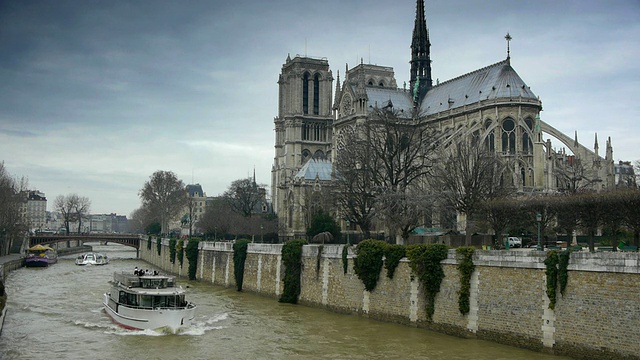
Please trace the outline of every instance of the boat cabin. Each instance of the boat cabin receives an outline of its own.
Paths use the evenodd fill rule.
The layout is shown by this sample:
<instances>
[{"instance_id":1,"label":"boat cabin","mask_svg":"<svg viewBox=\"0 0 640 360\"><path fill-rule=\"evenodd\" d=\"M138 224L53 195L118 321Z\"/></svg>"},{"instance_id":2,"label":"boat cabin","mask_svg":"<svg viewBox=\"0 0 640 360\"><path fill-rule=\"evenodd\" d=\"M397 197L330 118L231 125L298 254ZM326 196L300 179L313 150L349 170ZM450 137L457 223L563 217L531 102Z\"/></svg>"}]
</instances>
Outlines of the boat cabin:
<instances>
[{"instance_id":1,"label":"boat cabin","mask_svg":"<svg viewBox=\"0 0 640 360\"><path fill-rule=\"evenodd\" d=\"M146 275L140 276L121 273L114 273L114 280L118 294L117 299L120 304L132 307L151 308L169 308L184 307L188 305L185 299L185 291L181 288L175 288L175 277L162 275Z\"/></svg>"}]
</instances>

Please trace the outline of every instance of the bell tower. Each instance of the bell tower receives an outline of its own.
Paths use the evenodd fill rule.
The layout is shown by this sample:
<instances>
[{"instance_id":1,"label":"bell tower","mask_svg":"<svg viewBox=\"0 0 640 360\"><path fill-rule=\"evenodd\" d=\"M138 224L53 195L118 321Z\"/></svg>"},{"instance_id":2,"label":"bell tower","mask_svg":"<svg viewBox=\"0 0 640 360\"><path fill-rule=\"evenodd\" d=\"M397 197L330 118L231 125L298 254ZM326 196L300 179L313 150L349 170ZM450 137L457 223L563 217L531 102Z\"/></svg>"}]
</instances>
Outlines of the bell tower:
<instances>
[{"instance_id":1,"label":"bell tower","mask_svg":"<svg viewBox=\"0 0 640 360\"><path fill-rule=\"evenodd\" d=\"M284 213L286 192L294 176L306 162L312 159L330 159L331 151L333 118L332 97L333 78L327 58L314 58L296 55L293 59L288 55L285 63L282 67L278 82L279 88L278 116L274 118L275 132L275 155L272 170L272 199L274 207L277 213Z\"/></svg>"}]
</instances>

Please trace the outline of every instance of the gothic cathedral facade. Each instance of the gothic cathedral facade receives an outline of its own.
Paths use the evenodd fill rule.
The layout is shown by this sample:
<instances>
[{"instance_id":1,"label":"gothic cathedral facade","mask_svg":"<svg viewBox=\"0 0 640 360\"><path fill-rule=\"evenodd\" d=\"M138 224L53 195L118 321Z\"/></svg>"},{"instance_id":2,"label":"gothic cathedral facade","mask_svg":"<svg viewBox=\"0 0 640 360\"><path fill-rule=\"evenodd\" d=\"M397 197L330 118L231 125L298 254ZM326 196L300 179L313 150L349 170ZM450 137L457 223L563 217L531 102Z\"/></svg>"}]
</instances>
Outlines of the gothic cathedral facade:
<instances>
[{"instance_id":1,"label":"gothic cathedral facade","mask_svg":"<svg viewBox=\"0 0 640 360\"><path fill-rule=\"evenodd\" d=\"M615 186L613 152L610 138L606 142L604 158L600 156L597 135L592 150L579 143L576 135L572 138L560 132L541 119L542 102L511 66L509 51L506 59L447 81L434 84L432 79L429 34L425 23L424 0L417 0L415 23L412 36L409 87L398 88L393 68L362 63L350 69L346 67L342 84L339 75L333 96L333 77L327 60L298 56L292 58L288 56L279 76L279 98L278 115L275 119L275 154L272 172L272 201L280 223L279 235L287 238L304 236L314 209L330 206L322 203L331 197L325 192L330 191L332 175L332 158L338 150L341 133L358 124L368 120L372 109L390 106L409 116L417 112L421 119L437 127L443 136L453 139L475 136L499 156L510 167L512 186L522 193L548 193L565 190L575 184L576 177L581 184L598 190ZM550 140L545 135L552 136L566 147L559 150L554 149Z\"/></svg>"}]
</instances>

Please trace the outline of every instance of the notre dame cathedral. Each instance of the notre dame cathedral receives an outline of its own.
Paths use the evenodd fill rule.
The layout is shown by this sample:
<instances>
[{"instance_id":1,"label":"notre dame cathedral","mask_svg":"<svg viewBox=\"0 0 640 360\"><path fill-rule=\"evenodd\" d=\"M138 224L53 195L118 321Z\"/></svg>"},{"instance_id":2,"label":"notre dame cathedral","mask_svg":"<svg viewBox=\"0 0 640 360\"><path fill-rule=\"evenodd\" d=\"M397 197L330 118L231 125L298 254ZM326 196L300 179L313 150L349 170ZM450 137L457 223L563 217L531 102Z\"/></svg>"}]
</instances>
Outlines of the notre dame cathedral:
<instances>
[{"instance_id":1,"label":"notre dame cathedral","mask_svg":"<svg viewBox=\"0 0 640 360\"><path fill-rule=\"evenodd\" d=\"M390 103L405 114L412 114L414 109L431 124L435 124L439 130L454 137L475 136L482 140L488 148L499 154L512 170L513 185L521 192L552 192L565 190L569 186L567 173L574 172L579 163L581 170L581 178L589 187L598 189L613 187L616 181L611 140L607 140L601 157L597 136L592 150L579 143L576 135L572 138L562 133L541 119L542 103L511 65L508 50L506 59L444 82L434 84L432 76L429 35L426 24L423 0L418 0L411 47L409 88L397 86L393 68L362 63L350 69L346 67L342 83L338 72L335 91L332 96L334 78L327 59L288 55L279 75L279 96L278 115L275 119L275 154L272 172L272 202L280 221L280 237L303 237L310 219L310 209L324 201L332 180L332 162L337 148L336 142L344 128L369 120L373 108L380 108ZM543 136L552 136L566 147L559 150L552 148L551 140Z\"/></svg>"}]
</instances>

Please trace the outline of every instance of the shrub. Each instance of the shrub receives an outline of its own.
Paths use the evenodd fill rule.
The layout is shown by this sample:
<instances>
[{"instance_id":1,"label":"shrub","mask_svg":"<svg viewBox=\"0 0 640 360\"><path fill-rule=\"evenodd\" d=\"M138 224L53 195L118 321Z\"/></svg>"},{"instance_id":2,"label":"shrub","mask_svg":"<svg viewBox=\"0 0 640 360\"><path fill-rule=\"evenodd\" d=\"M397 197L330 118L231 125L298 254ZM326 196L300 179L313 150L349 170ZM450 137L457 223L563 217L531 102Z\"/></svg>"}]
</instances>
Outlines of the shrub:
<instances>
[{"instance_id":1,"label":"shrub","mask_svg":"<svg viewBox=\"0 0 640 360\"><path fill-rule=\"evenodd\" d=\"M367 291L373 291L377 284L383 264L383 257L386 245L384 241L369 239L361 242L356 246L355 251L357 256L354 260L354 271L358 277L363 283Z\"/></svg>"},{"instance_id":2,"label":"shrub","mask_svg":"<svg viewBox=\"0 0 640 360\"><path fill-rule=\"evenodd\" d=\"M187 244L186 250L186 254L189 264L188 271L188 275L190 280L196 280L197 262L199 250L199 238L191 238Z\"/></svg>"},{"instance_id":3,"label":"shrub","mask_svg":"<svg viewBox=\"0 0 640 360\"><path fill-rule=\"evenodd\" d=\"M242 291L244 271L245 263L247 255L248 245L251 241L247 239L238 239L233 245L233 249L234 273L236 284L237 291Z\"/></svg>"},{"instance_id":4,"label":"shrub","mask_svg":"<svg viewBox=\"0 0 640 360\"><path fill-rule=\"evenodd\" d=\"M385 261L384 265L387 270L387 276L389 279L393 278L395 271L401 259L406 256L406 248L404 245L394 244L386 244L384 251Z\"/></svg>"},{"instance_id":5,"label":"shrub","mask_svg":"<svg viewBox=\"0 0 640 360\"><path fill-rule=\"evenodd\" d=\"M557 252L552 250L548 252L547 257L544 262L546 266L546 273L547 287L546 292L548 297L550 301L549 305L549 309L555 309L556 299L556 292L558 276L558 257Z\"/></svg>"},{"instance_id":6,"label":"shrub","mask_svg":"<svg viewBox=\"0 0 640 360\"><path fill-rule=\"evenodd\" d=\"M300 279L302 270L302 262L301 262L303 246L308 243L304 240L299 239L287 241L282 248L282 260L285 267L284 284L283 292L278 302L296 304L301 291Z\"/></svg>"},{"instance_id":7,"label":"shrub","mask_svg":"<svg viewBox=\"0 0 640 360\"><path fill-rule=\"evenodd\" d=\"M447 246L443 244L420 244L418 245L410 245L407 249L407 257L410 261L410 265L413 272L418 278L425 290L427 299L426 308L426 312L429 320L432 320L435 309L435 297L440 290L440 286L444 276L444 272L442 268L441 262L447 258Z\"/></svg>"},{"instance_id":8,"label":"shrub","mask_svg":"<svg viewBox=\"0 0 640 360\"><path fill-rule=\"evenodd\" d=\"M470 282L472 273L475 269L475 265L473 263L473 254L475 249L472 247L460 247L456 249L456 253L458 260L457 268L460 274L460 280L459 301L458 299L460 313L464 315L469 313L470 309Z\"/></svg>"},{"instance_id":9,"label":"shrub","mask_svg":"<svg viewBox=\"0 0 640 360\"><path fill-rule=\"evenodd\" d=\"M176 248L178 259L180 266L181 267L182 267L184 259L184 250L183 245L184 247L184 241L180 239L177 240Z\"/></svg>"},{"instance_id":10,"label":"shrub","mask_svg":"<svg viewBox=\"0 0 640 360\"><path fill-rule=\"evenodd\" d=\"M559 256L558 271L558 280L560 287L560 292L563 296L568 282L568 265L570 257L572 250L567 248L565 251L560 252Z\"/></svg>"},{"instance_id":11,"label":"shrub","mask_svg":"<svg viewBox=\"0 0 640 360\"><path fill-rule=\"evenodd\" d=\"M347 244L343 246L342 253L342 258L344 274L346 275L348 271L348 249L350 246L351 245Z\"/></svg>"},{"instance_id":12,"label":"shrub","mask_svg":"<svg viewBox=\"0 0 640 360\"><path fill-rule=\"evenodd\" d=\"M171 238L169 241L170 263L175 264L176 256L176 245L177 241L175 238Z\"/></svg>"}]
</instances>

